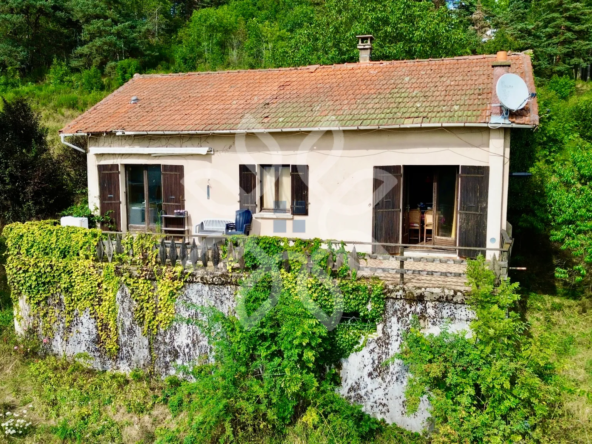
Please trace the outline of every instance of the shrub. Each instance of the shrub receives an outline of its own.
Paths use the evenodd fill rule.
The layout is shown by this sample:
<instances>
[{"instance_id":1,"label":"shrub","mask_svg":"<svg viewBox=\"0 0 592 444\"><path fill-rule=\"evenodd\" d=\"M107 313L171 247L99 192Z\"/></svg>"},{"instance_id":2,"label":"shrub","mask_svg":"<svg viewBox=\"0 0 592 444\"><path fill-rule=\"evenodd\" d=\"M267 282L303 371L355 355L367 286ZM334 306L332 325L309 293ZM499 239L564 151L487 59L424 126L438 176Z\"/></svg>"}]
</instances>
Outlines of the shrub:
<instances>
[{"instance_id":1,"label":"shrub","mask_svg":"<svg viewBox=\"0 0 592 444\"><path fill-rule=\"evenodd\" d=\"M566 99L574 93L576 84L574 80L569 77L565 76L560 76L554 75L548 83L548 88L553 91L562 99Z\"/></svg>"},{"instance_id":2,"label":"shrub","mask_svg":"<svg viewBox=\"0 0 592 444\"><path fill-rule=\"evenodd\" d=\"M4 106L0 114L0 172L0 225L9 222L27 220L36 217L52 216L71 203L71 196L66 187L60 166L49 150L46 139L47 130L41 126L39 115L33 111L25 99L17 99L12 102L4 101Z\"/></svg>"},{"instance_id":3,"label":"shrub","mask_svg":"<svg viewBox=\"0 0 592 444\"><path fill-rule=\"evenodd\" d=\"M422 333L418 320L413 321L412 329L405 334L401 352L396 356L408 366L411 374L406 392L409 414L417 410L421 397L426 396L431 404L432 420L435 426L433 443L469 442L539 442L545 435L545 425L559 403L560 385L556 369L551 359L551 348L544 344L544 338L529 337L527 324L514 309L518 300L517 285L504 280L498 288L494 288L494 273L487 269L482 257L470 263L468 273L471 290L469 302L477 317L471 323L471 336L464 332L453 332L446 326L440 335Z\"/></svg>"},{"instance_id":4,"label":"shrub","mask_svg":"<svg viewBox=\"0 0 592 444\"><path fill-rule=\"evenodd\" d=\"M84 90L88 92L99 91L103 90L104 86L100 70L95 67L93 67L90 69L82 72L82 78L81 83Z\"/></svg>"},{"instance_id":5,"label":"shrub","mask_svg":"<svg viewBox=\"0 0 592 444\"><path fill-rule=\"evenodd\" d=\"M47 75L47 82L54 86L66 84L69 81L70 71L65 61L59 60L54 56L53 62Z\"/></svg>"},{"instance_id":6,"label":"shrub","mask_svg":"<svg viewBox=\"0 0 592 444\"><path fill-rule=\"evenodd\" d=\"M176 378L168 379L164 397L174 415L187 412L188 421L187 428L176 435L169 431L162 435L159 442L179 442L180 435L185 435L185 442L237 442L264 441L264 437L281 437L288 433L290 425L297 422L305 437L327 433L330 442L366 443L387 430L395 430L402 436L414 437L371 417L335 394L340 382L337 367L340 361L363 344L363 338L374 331L384 312L384 290L381 281L357 281L340 270L329 279L321 278L328 256L335 252L321 249L319 240L297 241L291 246L286 239L266 237L246 239L245 264L253 269L239 290L237 316L227 316L212 308L198 307L203 320L197 324L208 336L213 347L211 363L196 366L191 372L196 382L182 382ZM323 317L320 311L334 313L341 310L348 315L348 320L327 322L329 315ZM286 250L291 271L277 270ZM311 273L307 272L305 252L310 254L313 264Z\"/></svg>"}]
</instances>

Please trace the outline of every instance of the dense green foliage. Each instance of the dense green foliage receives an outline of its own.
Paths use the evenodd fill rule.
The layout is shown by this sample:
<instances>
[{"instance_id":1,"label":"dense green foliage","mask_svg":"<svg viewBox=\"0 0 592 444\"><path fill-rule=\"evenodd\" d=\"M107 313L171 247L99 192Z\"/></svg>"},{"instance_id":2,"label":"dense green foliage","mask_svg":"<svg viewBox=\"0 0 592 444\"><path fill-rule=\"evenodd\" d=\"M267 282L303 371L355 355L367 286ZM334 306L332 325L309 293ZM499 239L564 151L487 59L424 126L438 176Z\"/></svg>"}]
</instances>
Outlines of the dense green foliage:
<instances>
[{"instance_id":1,"label":"dense green foliage","mask_svg":"<svg viewBox=\"0 0 592 444\"><path fill-rule=\"evenodd\" d=\"M206 3L154 0L143 3L124 1L113 4L104 0L85 2L74 0L33 1L29 0L11 0L0 5L0 72L9 77L45 76L52 85L72 83L88 91L117 87L139 70L174 70L178 71L246 67L265 67L352 61L356 59L355 34L372 33L377 37L376 56L383 59L451 56L470 53L476 42L475 34L468 32L466 19L452 10L426 2L380 0L366 3L355 0L332 0L321 3L309 0L285 0L281 2L258 0L215 1ZM101 74L106 76L106 84L101 79Z\"/></svg>"},{"instance_id":2,"label":"dense green foliage","mask_svg":"<svg viewBox=\"0 0 592 444\"><path fill-rule=\"evenodd\" d=\"M432 420L435 426L434 442L446 443L463 442L540 442L546 435L546 422L559 406L561 386L545 335L534 337L529 334L529 326L515 309L520 296L517 292L517 284L511 284L509 280L503 281L499 287L494 287L495 276L486 266L482 257L469 264L468 277L472 288L468 303L477 316L470 324L471 332L451 332L446 326L440 335L423 334L417 319L405 336L401 351L397 356L409 367L411 375L406 393L409 412L416 411L421 397L426 394L431 404Z\"/></svg>"},{"instance_id":3,"label":"dense green foliage","mask_svg":"<svg viewBox=\"0 0 592 444\"><path fill-rule=\"evenodd\" d=\"M549 78L553 75L564 75L577 79L581 74L580 69L585 69L592 61L592 36L591 32L592 14L592 5L588 2L577 0L544 0L537 2L522 0L512 0L505 2L489 2L478 3L475 11L471 17L475 28L487 40L479 52L493 52L497 50L533 50L535 71L540 77ZM494 38L484 35L488 31L493 32Z\"/></svg>"},{"instance_id":4,"label":"dense green foliage","mask_svg":"<svg viewBox=\"0 0 592 444\"><path fill-rule=\"evenodd\" d=\"M152 0L140 3L127 0L115 3L104 0L81 1L77 0L10 0L0 4L0 74L6 79L45 78L51 86L69 85L89 92L116 88L138 71L178 71L289 66L322 63L338 63L356 60L355 34L373 34L376 38L374 56L378 59L428 58L491 52L501 49L533 50L537 73L549 77L553 74L575 76L592 61L591 48L592 7L582 0L545 0L541 2L514 0L508 2L472 1L445 2L441 1L379 0L368 2L357 0L284 0L277 2L262 0L215 0L200 2L176 0Z\"/></svg>"},{"instance_id":5,"label":"dense green foliage","mask_svg":"<svg viewBox=\"0 0 592 444\"><path fill-rule=\"evenodd\" d=\"M553 274L567 284L575 293L583 291L590 293L590 270L592 262L592 208L590 204L592 197L591 182L592 158L592 94L585 83L577 83L566 77L553 77L547 86L539 89L539 101L541 124L536 132L528 134L514 134L512 168L516 171L529 171L533 174L532 178L511 180L511 194L509 216L517 229L515 235L518 239L524 238L528 247L538 255L540 251L535 244L538 239L548 237L565 251L564 255L545 253L534 264L546 259L551 261L546 271L551 279ZM525 264L532 263L529 256L522 258L517 255L515 259Z\"/></svg>"},{"instance_id":6,"label":"dense green foliage","mask_svg":"<svg viewBox=\"0 0 592 444\"><path fill-rule=\"evenodd\" d=\"M5 102L0 114L0 180L0 225L8 222L28 220L37 217L52 216L69 205L73 198L74 188L77 184L71 182L70 168L73 157L54 157L49 151L46 139L46 131L40 124L39 117L23 99L12 102Z\"/></svg>"},{"instance_id":7,"label":"dense green foliage","mask_svg":"<svg viewBox=\"0 0 592 444\"><path fill-rule=\"evenodd\" d=\"M150 337L171 324L174 317L174 303L184 283L185 274L181 267L164 267L156 264L158 238L150 235L127 236L123 241L126 251L134 251L133 258L126 254L117 255L112 263L97 262L95 251L98 241L104 236L100 230L58 226L55 220L11 224L4 228L3 234L6 238L7 260L5 265L8 281L12 289L13 303L18 306L16 299L22 295L42 324L44 335L52 337L59 312L64 316L67 328L76 312L81 313L87 309L96 322L101 345L108 356L115 357L119 348L117 322L116 294L124 282L136 304L135 316L145 333ZM63 307L59 307L58 300L60 294L63 299Z\"/></svg>"},{"instance_id":8,"label":"dense green foliage","mask_svg":"<svg viewBox=\"0 0 592 444\"><path fill-rule=\"evenodd\" d=\"M334 251L321 249L319 240L297 241L292 245L284 238L249 237L245 245L245 262L252 271L239 290L237 316L226 316L215 309L198 307L206 319L197 324L207 333L213 348L214 363L204 364L191 369L196 382L184 383L172 378L168 382L168 403L174 413L188 412L189 435L184 440L189 443L228 441L245 442L266 435L284 434L288 426L300 418L313 430L330 421L336 441L346 440L353 443L366 442L387 429L385 424L364 414L359 406L352 406L335 392L340 382L336 367L340 359L347 356L362 343L362 338L375 331L384 311L383 284L379 281L359 281L346 277L347 265L335 273L342 278L334 281L326 270L327 258ZM284 250L288 252L290 271L280 269ZM178 442L178 435L172 432L161 442ZM345 313L328 323L331 314L337 311ZM307 270L306 253L310 254L313 266Z\"/></svg>"}]
</instances>

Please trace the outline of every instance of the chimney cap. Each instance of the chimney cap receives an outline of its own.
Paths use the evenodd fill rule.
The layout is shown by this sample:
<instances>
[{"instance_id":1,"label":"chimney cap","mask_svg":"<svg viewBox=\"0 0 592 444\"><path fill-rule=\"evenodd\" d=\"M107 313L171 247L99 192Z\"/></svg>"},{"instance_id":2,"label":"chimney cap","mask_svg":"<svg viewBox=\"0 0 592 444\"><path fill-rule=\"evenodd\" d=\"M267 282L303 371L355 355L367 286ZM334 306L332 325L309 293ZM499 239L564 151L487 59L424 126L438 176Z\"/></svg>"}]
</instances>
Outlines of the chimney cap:
<instances>
[{"instance_id":1,"label":"chimney cap","mask_svg":"<svg viewBox=\"0 0 592 444\"><path fill-rule=\"evenodd\" d=\"M355 37L359 38L358 39L358 49L363 49L372 48L372 42L374 38L372 35L359 35Z\"/></svg>"},{"instance_id":2,"label":"chimney cap","mask_svg":"<svg viewBox=\"0 0 592 444\"><path fill-rule=\"evenodd\" d=\"M506 51L498 51L496 54L496 61L500 62L507 61L508 56L508 52Z\"/></svg>"}]
</instances>

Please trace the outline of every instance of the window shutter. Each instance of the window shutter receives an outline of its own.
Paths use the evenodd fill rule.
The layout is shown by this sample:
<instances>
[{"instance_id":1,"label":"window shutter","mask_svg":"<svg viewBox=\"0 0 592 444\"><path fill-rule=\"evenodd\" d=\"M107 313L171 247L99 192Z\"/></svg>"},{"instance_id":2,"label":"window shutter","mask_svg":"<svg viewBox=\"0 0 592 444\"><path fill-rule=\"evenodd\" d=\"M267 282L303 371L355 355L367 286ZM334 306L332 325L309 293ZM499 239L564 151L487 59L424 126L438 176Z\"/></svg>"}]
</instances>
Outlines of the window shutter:
<instances>
[{"instance_id":1,"label":"window shutter","mask_svg":"<svg viewBox=\"0 0 592 444\"><path fill-rule=\"evenodd\" d=\"M292 214L297 215L308 215L309 170L308 165L291 165L291 206Z\"/></svg>"},{"instance_id":2,"label":"window shutter","mask_svg":"<svg viewBox=\"0 0 592 444\"><path fill-rule=\"evenodd\" d=\"M185 201L184 196L184 169L183 165L161 165L162 183L162 206L164 214L173 215L175 210L183 210Z\"/></svg>"},{"instance_id":3,"label":"window shutter","mask_svg":"<svg viewBox=\"0 0 592 444\"><path fill-rule=\"evenodd\" d=\"M394 166L375 166L373 169L373 238L376 243L391 243L398 244L400 239L401 204L402 166L396 165ZM380 254L397 254L399 251L399 247L387 246L373 246L373 252Z\"/></svg>"},{"instance_id":4,"label":"window shutter","mask_svg":"<svg viewBox=\"0 0 592 444\"><path fill-rule=\"evenodd\" d=\"M110 227L106 224L102 223L101 228L106 230L113 229L116 231L121 231L121 212L120 189L120 177L118 164L113 164L109 165L98 165L99 184L100 210L101 217L106 215L112 219L114 227Z\"/></svg>"},{"instance_id":5,"label":"window shutter","mask_svg":"<svg viewBox=\"0 0 592 444\"><path fill-rule=\"evenodd\" d=\"M489 174L489 167L477 166L461 166L460 170L459 181L458 238L458 247L486 247L488 198ZM465 250L459 249L459 256L474 258L486 251L470 250Z\"/></svg>"},{"instance_id":6,"label":"window shutter","mask_svg":"<svg viewBox=\"0 0 592 444\"><path fill-rule=\"evenodd\" d=\"M239 197L240 209L249 209L253 214L256 213L257 208L256 197L256 165L245 165L241 164L239 167Z\"/></svg>"}]
</instances>

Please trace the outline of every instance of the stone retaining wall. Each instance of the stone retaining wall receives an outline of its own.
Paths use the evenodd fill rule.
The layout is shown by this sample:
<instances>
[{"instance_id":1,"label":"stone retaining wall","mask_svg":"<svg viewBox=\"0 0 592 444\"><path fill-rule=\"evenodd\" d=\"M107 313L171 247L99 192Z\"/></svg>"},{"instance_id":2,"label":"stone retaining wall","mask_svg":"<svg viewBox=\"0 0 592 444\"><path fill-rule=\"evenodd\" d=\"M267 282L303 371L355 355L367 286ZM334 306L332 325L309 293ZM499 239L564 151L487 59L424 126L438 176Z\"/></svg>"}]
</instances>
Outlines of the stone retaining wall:
<instances>
[{"instance_id":1,"label":"stone retaining wall","mask_svg":"<svg viewBox=\"0 0 592 444\"><path fill-rule=\"evenodd\" d=\"M445 321L449 318L453 330L466 329L473 315L465 304L465 294L461 291L435 287L413 288L397 285L388 285L385 319L362 351L352 354L342 362L342 386L340 393L352 402L363 405L364 410L370 414L414 431L420 431L425 427L428 416L427 402L422 402L419 412L409 417L405 415L404 391L407 378L406 370L399 361L387 366L381 364L399 350L403 332L408 328L412 315L417 315L427 331L437 333ZM119 350L116 359L109 359L98 345L98 336L95 322L88 312L77 313L67 330L62 317L55 327L55 334L46 345L48 352L73 358L82 353L88 355L90 364L96 369L128 372L136 368L146 369L154 368L155 372L163 376L175 374L180 366L187 366L208 355L210 349L206 337L196 326L189 323L176 322L168 329L157 334L153 341L151 352L149 341L133 318L134 304L126 288L122 286L117 295L118 312ZM192 275L176 303L176 313L183 318L198 319L201 315L190 306L212 306L226 314L234 313L238 276L220 272L203 272ZM19 305L21 322L17 324L17 330L22 332L33 324L29 310L22 298Z\"/></svg>"}]
</instances>

